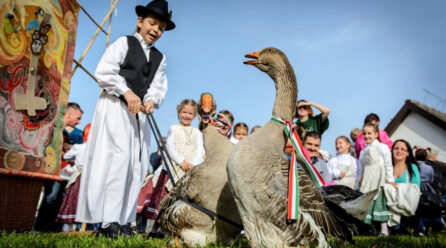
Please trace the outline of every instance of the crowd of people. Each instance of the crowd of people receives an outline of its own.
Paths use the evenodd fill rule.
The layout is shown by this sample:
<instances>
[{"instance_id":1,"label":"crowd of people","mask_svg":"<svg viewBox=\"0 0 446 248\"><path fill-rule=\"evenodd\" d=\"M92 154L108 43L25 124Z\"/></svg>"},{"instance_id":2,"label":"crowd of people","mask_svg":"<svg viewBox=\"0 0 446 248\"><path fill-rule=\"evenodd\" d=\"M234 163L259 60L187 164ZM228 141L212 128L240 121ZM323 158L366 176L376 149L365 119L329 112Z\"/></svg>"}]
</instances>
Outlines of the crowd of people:
<instances>
[{"instance_id":1,"label":"crowd of people","mask_svg":"<svg viewBox=\"0 0 446 248\"><path fill-rule=\"evenodd\" d=\"M172 179L176 181L195 166L199 166L206 158L201 130L190 125L197 115L197 103L191 99L185 99L178 104L177 109L179 123L171 126L165 140L160 141L167 148L149 155L150 129L146 114L151 113L162 104L167 92L166 61L164 55L155 48L154 44L164 32L175 28L165 0L155 0L144 6L136 6L137 28L133 35L121 37L108 48L100 60L95 73L99 85L103 90L97 104L91 125L87 125L83 132L75 127L80 122L83 111L77 103L68 103L64 118L65 124L61 174L64 181L49 181L45 183L44 196L39 208L34 230L38 232L58 232L81 228L79 223L89 223L84 228L97 230L104 236L114 238L120 235L134 235L134 231L147 232L156 237L163 235L159 227L160 203L172 187ZM411 227L416 235L426 235L430 227L440 229L444 227L443 215L445 189L443 179L434 172L441 167L436 160L434 151L417 147L413 156L413 146L403 139L392 141L383 129L379 129L379 116L373 113L366 116L362 128L353 128L349 138L341 135L333 141L337 152L335 156L320 148L322 135L329 127L330 109L320 104L300 99L296 104L294 122L305 151L326 185L344 185L362 193L377 192L364 222L376 227L376 234L407 233ZM229 110L220 110L214 118L218 132L226 137L234 145L255 132L260 126L249 127L244 121L234 124L235 118ZM407 192L405 200L394 197L396 190ZM165 165L163 157L166 151L173 161L171 165ZM286 144L283 154L290 155L293 146ZM398 209L402 202L408 202L404 210ZM166 171L171 166L175 172L172 176ZM316 116L313 107L320 111Z\"/></svg>"}]
</instances>

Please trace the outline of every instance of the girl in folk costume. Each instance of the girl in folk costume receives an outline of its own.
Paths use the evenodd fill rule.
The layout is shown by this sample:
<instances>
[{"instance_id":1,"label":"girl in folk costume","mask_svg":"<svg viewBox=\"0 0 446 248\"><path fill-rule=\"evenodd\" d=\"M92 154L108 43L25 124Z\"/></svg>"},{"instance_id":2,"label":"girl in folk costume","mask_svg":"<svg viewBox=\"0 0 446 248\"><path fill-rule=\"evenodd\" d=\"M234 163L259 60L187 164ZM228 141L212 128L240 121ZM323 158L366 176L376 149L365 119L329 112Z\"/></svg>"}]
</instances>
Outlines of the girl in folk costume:
<instances>
[{"instance_id":1,"label":"girl in folk costume","mask_svg":"<svg viewBox=\"0 0 446 248\"><path fill-rule=\"evenodd\" d=\"M80 185L80 181L82 169L82 162L83 162L86 144L91 126L91 124L87 124L83 131L83 144L74 144L69 151L66 152L63 157L66 160L74 160L74 168L73 172L70 177L66 186L67 192L66 190L65 196L56 219L57 223L71 224L75 222L76 213L79 191ZM65 225L64 228L65 231Z\"/></svg>"},{"instance_id":2,"label":"girl in folk costume","mask_svg":"<svg viewBox=\"0 0 446 248\"><path fill-rule=\"evenodd\" d=\"M381 230L381 234L388 235L387 222L389 219L389 213L387 210L387 203L385 195L383 191L383 186L386 182L396 186L394 181L391 152L387 145L380 143L378 138L379 134L378 127L372 123L364 124L363 131L364 139L367 145L360 153L360 162L358 168L358 175L361 193L366 193L371 191L378 190L378 192L371 205L364 221L369 224L376 223L380 223Z\"/></svg>"},{"instance_id":3,"label":"girl in folk costume","mask_svg":"<svg viewBox=\"0 0 446 248\"><path fill-rule=\"evenodd\" d=\"M240 123L235 124L233 130L233 134L230 139L230 142L234 144L236 144L241 140L247 137L248 136L249 128L247 124L243 122L238 122Z\"/></svg>"},{"instance_id":4,"label":"girl in folk costume","mask_svg":"<svg viewBox=\"0 0 446 248\"><path fill-rule=\"evenodd\" d=\"M344 185L354 189L356 188L356 177L357 165L358 161L354 157L349 154L350 150L351 144L348 138L344 136L339 136L336 140L336 147L337 155L329 160L327 164L330 173L336 184Z\"/></svg>"},{"instance_id":5,"label":"girl in folk costume","mask_svg":"<svg viewBox=\"0 0 446 248\"><path fill-rule=\"evenodd\" d=\"M99 63L95 73L99 85L103 90L97 104L93 119L90 137L86 148L76 218L76 222L101 223L100 233L108 237L117 237L120 233L126 235L134 235L128 224L135 221L138 194L144 180L149 162L150 129L146 114L152 112L162 104L167 91L167 79L165 74L166 62L165 56L154 47L154 43L158 40L165 31L173 29L176 25L170 20L171 14L168 10L168 3L163 0L155 0L144 6L136 6L136 12L138 16L136 32L132 36L121 37L107 48Z\"/></svg>"},{"instance_id":6,"label":"girl in folk costume","mask_svg":"<svg viewBox=\"0 0 446 248\"><path fill-rule=\"evenodd\" d=\"M191 126L191 123L196 115L197 109L197 105L195 101L191 99L184 99L177 107L177 111L180 124L171 126L169 130L166 142L166 149L172 160L173 165L171 167L172 175L176 182L189 170L203 162L205 157L205 153L203 143L203 137L199 129ZM168 192L172 185L167 174L166 170L163 170L158 179L154 192L151 197L149 205L143 211L142 215L147 218L152 219L157 219L159 212L159 204ZM157 236L157 230L159 226L159 222L156 222L151 231L151 235Z\"/></svg>"}]
</instances>

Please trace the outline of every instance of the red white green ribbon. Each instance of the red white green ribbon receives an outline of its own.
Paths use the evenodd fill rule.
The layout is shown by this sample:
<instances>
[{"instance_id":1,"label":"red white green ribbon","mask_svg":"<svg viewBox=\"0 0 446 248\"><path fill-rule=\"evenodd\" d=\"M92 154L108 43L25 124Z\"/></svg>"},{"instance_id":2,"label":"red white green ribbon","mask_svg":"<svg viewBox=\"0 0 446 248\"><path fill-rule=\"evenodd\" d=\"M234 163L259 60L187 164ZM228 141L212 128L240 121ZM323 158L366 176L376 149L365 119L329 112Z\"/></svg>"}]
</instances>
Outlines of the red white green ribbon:
<instances>
[{"instance_id":1,"label":"red white green ribbon","mask_svg":"<svg viewBox=\"0 0 446 248\"><path fill-rule=\"evenodd\" d=\"M221 129L224 127L228 127L229 130L233 129L232 128L232 124L230 120L223 114L222 113L218 113L217 116L221 117L223 120L218 119L217 117L213 117L209 115L204 115L202 116L203 120L209 120L211 124L213 124L216 129Z\"/></svg>"},{"instance_id":2,"label":"red white green ribbon","mask_svg":"<svg viewBox=\"0 0 446 248\"><path fill-rule=\"evenodd\" d=\"M298 156L304 164L310 173L310 177L311 177L318 188L325 185L325 183L323 179L317 170L311 162L304 157L303 148L301 142L297 134L296 130L296 126L291 121L282 119L283 118L271 117L273 118L270 120L280 123L284 125L284 131L291 142L293 146L293 150L290 165L289 179L288 200L288 219L297 219L298 214L299 200L299 190L296 155Z\"/></svg>"}]
</instances>

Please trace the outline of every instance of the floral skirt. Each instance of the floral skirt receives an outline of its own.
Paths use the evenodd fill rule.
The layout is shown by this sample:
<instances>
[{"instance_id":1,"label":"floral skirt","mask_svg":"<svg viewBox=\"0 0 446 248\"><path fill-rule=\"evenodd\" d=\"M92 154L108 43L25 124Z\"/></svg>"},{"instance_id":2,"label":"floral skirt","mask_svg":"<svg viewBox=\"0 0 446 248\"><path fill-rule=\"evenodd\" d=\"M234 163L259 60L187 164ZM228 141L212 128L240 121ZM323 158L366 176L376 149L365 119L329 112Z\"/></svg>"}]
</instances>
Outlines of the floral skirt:
<instances>
[{"instance_id":1,"label":"floral skirt","mask_svg":"<svg viewBox=\"0 0 446 248\"><path fill-rule=\"evenodd\" d=\"M381 185L378 195L377 199L373 201L369 208L368 212L365 219L364 218L364 222L368 224L372 224L372 221L379 222L386 222L388 221L390 217L390 213L388 212L387 205L387 201L385 195L383 191L383 187Z\"/></svg>"},{"instance_id":2,"label":"floral skirt","mask_svg":"<svg viewBox=\"0 0 446 248\"><path fill-rule=\"evenodd\" d=\"M159 205L162 200L168 193L168 191L166 187L166 183L168 182L169 178L166 171L164 170L163 169L159 176L157 183L154 190L149 202L148 201L148 206L144 207L142 211L141 212L141 216L145 218L152 219L154 220L157 219L159 212Z\"/></svg>"},{"instance_id":3,"label":"floral skirt","mask_svg":"<svg viewBox=\"0 0 446 248\"><path fill-rule=\"evenodd\" d=\"M76 214L78 199L80 184L81 175L79 175L76 180L72 185L70 185L66 193L55 222L60 223L71 224L75 222Z\"/></svg>"}]
</instances>

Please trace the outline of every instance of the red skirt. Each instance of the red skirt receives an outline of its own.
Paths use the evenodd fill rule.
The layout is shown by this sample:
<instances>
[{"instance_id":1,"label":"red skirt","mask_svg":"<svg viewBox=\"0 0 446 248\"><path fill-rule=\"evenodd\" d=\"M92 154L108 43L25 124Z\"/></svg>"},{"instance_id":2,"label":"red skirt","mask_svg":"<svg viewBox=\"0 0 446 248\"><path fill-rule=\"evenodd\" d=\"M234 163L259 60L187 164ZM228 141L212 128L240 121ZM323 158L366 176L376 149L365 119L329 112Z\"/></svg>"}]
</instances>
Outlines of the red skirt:
<instances>
[{"instance_id":1,"label":"red skirt","mask_svg":"<svg viewBox=\"0 0 446 248\"><path fill-rule=\"evenodd\" d=\"M150 202L148 202L148 206L143 208L142 212L141 213L142 217L155 220L157 217L159 213L159 205L163 198L168 194L168 190L165 186L169 179L169 178L166 171L162 170L158 179L156 186L152 195L151 194Z\"/></svg>"},{"instance_id":2,"label":"red skirt","mask_svg":"<svg viewBox=\"0 0 446 248\"><path fill-rule=\"evenodd\" d=\"M76 180L72 185L70 185L66 193L55 222L61 223L70 224L75 222L76 214L78 199L80 184L81 175L79 175Z\"/></svg>"},{"instance_id":3,"label":"red skirt","mask_svg":"<svg viewBox=\"0 0 446 248\"><path fill-rule=\"evenodd\" d=\"M137 214L141 214L144 208L148 207L152 196L154 191L153 178L152 176L143 187L142 187L138 197L137 212Z\"/></svg>"}]
</instances>

